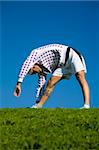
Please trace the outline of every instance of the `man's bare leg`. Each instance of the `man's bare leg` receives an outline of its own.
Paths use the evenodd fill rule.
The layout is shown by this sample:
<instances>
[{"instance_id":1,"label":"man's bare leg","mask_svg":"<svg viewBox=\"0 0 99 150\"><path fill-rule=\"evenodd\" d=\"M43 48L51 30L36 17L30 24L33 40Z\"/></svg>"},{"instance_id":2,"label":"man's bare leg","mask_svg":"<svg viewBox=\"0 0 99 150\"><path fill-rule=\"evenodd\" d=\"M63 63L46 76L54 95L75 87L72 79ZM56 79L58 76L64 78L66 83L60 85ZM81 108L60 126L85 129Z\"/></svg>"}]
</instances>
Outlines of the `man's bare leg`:
<instances>
[{"instance_id":1,"label":"man's bare leg","mask_svg":"<svg viewBox=\"0 0 99 150\"><path fill-rule=\"evenodd\" d=\"M55 86L62 78L63 77L56 76L52 76L49 80L45 91L41 99L40 98L40 102L36 105L39 107L43 106L46 101L51 94Z\"/></svg>"},{"instance_id":2,"label":"man's bare leg","mask_svg":"<svg viewBox=\"0 0 99 150\"><path fill-rule=\"evenodd\" d=\"M76 73L76 78L80 84L80 85L82 89L84 99L84 103L85 105L89 105L90 107L90 92L88 84L85 78L85 74L84 71L79 71L81 72Z\"/></svg>"}]
</instances>

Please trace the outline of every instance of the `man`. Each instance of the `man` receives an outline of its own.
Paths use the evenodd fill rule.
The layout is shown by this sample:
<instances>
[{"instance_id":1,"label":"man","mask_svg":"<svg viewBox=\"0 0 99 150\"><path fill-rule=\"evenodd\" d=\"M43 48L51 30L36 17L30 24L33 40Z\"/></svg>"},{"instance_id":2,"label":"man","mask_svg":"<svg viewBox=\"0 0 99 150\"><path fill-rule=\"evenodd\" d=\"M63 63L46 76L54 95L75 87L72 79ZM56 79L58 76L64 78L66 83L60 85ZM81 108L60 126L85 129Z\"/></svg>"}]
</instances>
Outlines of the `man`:
<instances>
[{"instance_id":1,"label":"man","mask_svg":"<svg viewBox=\"0 0 99 150\"><path fill-rule=\"evenodd\" d=\"M48 98L53 90L55 86L60 80L64 79L68 79L72 76L71 75L75 74L76 78L78 81L81 87L84 99L84 104L83 108L90 108L90 94L88 84L85 78L86 68L85 62L83 57L78 51L71 47L65 45L57 44L48 44L50 45L46 45L33 50L23 64L20 72L19 75L18 81L14 91L14 95L17 97L20 96L21 92L21 85L26 75L28 74L32 75L37 73L39 78L38 82L38 86L36 96L36 104L31 107L34 108L42 108L45 102ZM49 73L53 74L52 75L47 84L45 91L44 92L44 88L46 83L46 75Z\"/></svg>"}]
</instances>

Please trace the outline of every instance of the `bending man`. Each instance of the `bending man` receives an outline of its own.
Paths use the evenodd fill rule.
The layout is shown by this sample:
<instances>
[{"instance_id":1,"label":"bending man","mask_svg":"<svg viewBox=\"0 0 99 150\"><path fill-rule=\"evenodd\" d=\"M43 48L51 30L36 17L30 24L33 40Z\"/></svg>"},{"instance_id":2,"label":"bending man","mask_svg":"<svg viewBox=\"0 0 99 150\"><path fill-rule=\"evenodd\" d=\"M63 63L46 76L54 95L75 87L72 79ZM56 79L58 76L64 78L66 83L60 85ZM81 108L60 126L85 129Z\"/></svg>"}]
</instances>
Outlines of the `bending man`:
<instances>
[{"instance_id":1,"label":"bending man","mask_svg":"<svg viewBox=\"0 0 99 150\"><path fill-rule=\"evenodd\" d=\"M32 75L37 73L39 78L38 83L37 91L36 96L36 104L31 107L34 108L42 108L45 102L48 98L53 90L55 86L60 80L65 79L70 79L70 77L74 74L80 85L82 90L84 100L84 104L83 108L90 108L90 94L88 84L85 78L86 68L85 62L83 57L78 51L71 47L65 45L57 44L48 44L50 45L46 45L33 50L27 58L23 64L21 70L19 74L19 77L14 91L14 95L17 97L20 96L21 92L21 85L26 75L28 74ZM45 88L46 81L46 77L50 72L52 75L47 84L46 88Z\"/></svg>"}]
</instances>

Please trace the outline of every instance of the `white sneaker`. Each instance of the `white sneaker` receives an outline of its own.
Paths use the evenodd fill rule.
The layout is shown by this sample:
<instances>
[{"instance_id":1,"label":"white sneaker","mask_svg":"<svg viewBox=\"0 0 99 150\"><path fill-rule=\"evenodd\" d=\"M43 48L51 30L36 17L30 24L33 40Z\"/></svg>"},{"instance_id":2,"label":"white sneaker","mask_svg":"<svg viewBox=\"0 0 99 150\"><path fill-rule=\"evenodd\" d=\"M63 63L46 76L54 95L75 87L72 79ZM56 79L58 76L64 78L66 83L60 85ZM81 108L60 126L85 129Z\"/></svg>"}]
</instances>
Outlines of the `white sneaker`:
<instances>
[{"instance_id":1,"label":"white sneaker","mask_svg":"<svg viewBox=\"0 0 99 150\"><path fill-rule=\"evenodd\" d=\"M31 105L33 106L29 108L37 108L37 104L33 104L35 105Z\"/></svg>"},{"instance_id":2,"label":"white sneaker","mask_svg":"<svg viewBox=\"0 0 99 150\"><path fill-rule=\"evenodd\" d=\"M90 107L91 106L87 104L83 104L85 105L79 109L89 109Z\"/></svg>"},{"instance_id":3,"label":"white sneaker","mask_svg":"<svg viewBox=\"0 0 99 150\"><path fill-rule=\"evenodd\" d=\"M42 105L38 103L39 104L35 104L30 108L36 108L34 109L42 108Z\"/></svg>"}]
</instances>

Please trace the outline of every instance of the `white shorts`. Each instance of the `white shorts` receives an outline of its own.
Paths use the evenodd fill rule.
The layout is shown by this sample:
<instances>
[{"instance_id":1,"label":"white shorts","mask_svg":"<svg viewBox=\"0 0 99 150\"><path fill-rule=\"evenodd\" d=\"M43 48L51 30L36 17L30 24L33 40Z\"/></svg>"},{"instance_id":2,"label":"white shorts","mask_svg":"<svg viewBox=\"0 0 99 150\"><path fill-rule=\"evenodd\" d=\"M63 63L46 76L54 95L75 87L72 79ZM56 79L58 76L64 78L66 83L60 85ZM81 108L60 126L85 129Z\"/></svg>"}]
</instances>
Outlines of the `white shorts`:
<instances>
[{"instance_id":1,"label":"white shorts","mask_svg":"<svg viewBox=\"0 0 99 150\"><path fill-rule=\"evenodd\" d=\"M85 61L83 57L84 56L80 56L82 57L82 62L78 54L74 51L72 51L72 59L68 60L66 64L63 68L58 68L54 71L52 75L55 76L60 76L64 78L64 79L68 79L74 74L75 74L80 71L84 70L85 74L87 71Z\"/></svg>"}]
</instances>

